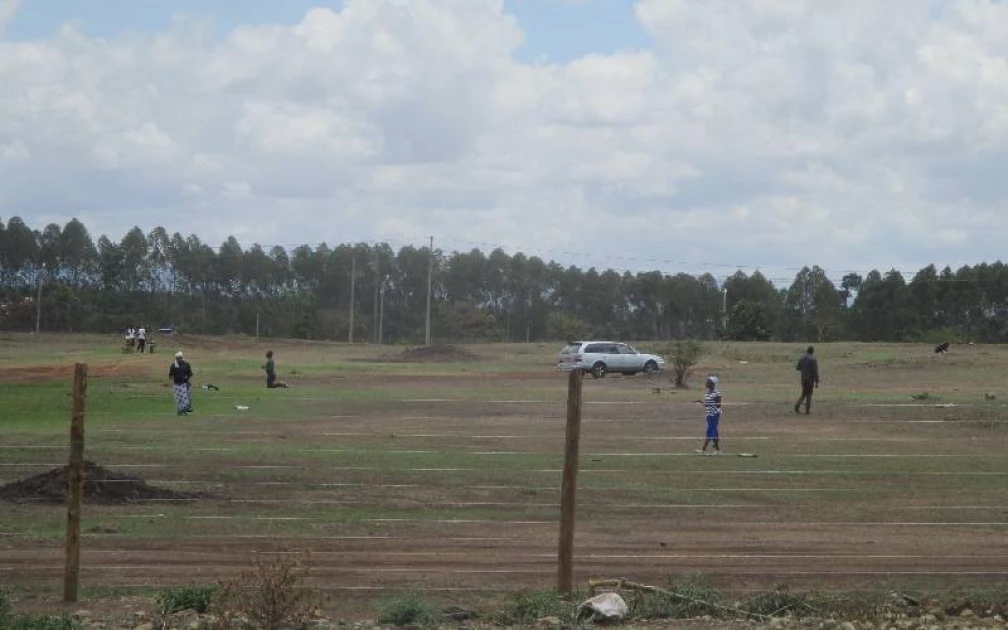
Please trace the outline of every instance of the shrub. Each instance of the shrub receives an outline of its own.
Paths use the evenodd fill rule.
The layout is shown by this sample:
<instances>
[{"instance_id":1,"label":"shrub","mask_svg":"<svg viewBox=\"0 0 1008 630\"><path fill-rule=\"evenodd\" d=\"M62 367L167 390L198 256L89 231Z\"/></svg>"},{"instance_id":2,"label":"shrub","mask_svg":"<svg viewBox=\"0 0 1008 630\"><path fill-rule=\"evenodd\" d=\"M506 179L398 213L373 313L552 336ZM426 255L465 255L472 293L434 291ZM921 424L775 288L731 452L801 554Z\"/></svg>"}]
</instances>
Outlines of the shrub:
<instances>
[{"instance_id":1,"label":"shrub","mask_svg":"<svg viewBox=\"0 0 1008 630\"><path fill-rule=\"evenodd\" d=\"M268 630L275 630L287 624L304 625L313 617L319 605L316 592L305 585L310 569L310 553L281 552L272 560L265 560L257 555L252 568L237 578L222 584L219 593L212 599L219 626L225 627L241 618L251 622L252 627Z\"/></svg>"},{"instance_id":2,"label":"shrub","mask_svg":"<svg viewBox=\"0 0 1008 630\"><path fill-rule=\"evenodd\" d=\"M436 626L440 621L441 615L439 609L433 605L428 603L416 594L409 594L404 596L389 599L379 602L379 623L401 626L409 625L428 626Z\"/></svg>"},{"instance_id":3,"label":"shrub","mask_svg":"<svg viewBox=\"0 0 1008 630\"><path fill-rule=\"evenodd\" d=\"M699 361L703 354L703 347L696 340L685 340L676 342L663 353L671 358L671 362L675 386L681 388L687 387L688 379L692 376L694 367Z\"/></svg>"}]
</instances>

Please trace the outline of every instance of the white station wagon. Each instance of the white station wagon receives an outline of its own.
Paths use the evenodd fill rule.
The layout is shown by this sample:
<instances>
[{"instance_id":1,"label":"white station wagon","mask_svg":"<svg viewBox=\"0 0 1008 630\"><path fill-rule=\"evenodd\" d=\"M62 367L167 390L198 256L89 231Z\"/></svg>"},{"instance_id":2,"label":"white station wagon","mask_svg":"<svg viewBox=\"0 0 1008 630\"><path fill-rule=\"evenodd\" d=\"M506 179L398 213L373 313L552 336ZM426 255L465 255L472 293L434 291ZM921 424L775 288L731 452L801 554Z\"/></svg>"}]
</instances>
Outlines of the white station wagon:
<instances>
[{"instance_id":1,"label":"white station wagon","mask_svg":"<svg viewBox=\"0 0 1008 630\"><path fill-rule=\"evenodd\" d=\"M590 372L594 378L601 378L610 372L623 374L654 373L665 369L665 360L657 355L642 353L624 343L609 341L575 341L569 343L561 350L557 366L557 370L582 370Z\"/></svg>"}]
</instances>

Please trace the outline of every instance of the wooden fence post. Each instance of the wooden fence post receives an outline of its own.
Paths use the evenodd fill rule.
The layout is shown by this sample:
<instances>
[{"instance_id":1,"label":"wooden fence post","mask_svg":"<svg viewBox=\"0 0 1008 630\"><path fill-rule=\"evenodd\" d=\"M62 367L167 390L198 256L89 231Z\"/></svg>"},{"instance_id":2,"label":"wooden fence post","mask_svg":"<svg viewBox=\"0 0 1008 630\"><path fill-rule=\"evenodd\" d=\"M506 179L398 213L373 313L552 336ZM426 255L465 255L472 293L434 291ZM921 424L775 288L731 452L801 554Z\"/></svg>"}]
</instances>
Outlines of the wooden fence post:
<instances>
[{"instance_id":1,"label":"wooden fence post","mask_svg":"<svg viewBox=\"0 0 1008 630\"><path fill-rule=\"evenodd\" d=\"M68 604L78 600L81 511L83 497L84 455L84 424L87 382L87 364L77 363L75 367L73 386L73 405L71 423L71 443L68 474L67 530L65 548L65 568L63 588L63 601Z\"/></svg>"},{"instance_id":2,"label":"wooden fence post","mask_svg":"<svg viewBox=\"0 0 1008 630\"><path fill-rule=\"evenodd\" d=\"M579 453L579 438L581 419L583 370L572 370L569 375L567 410L565 456L562 484L560 534L559 539L557 591L562 594L570 594L573 586L573 553L576 493Z\"/></svg>"}]
</instances>

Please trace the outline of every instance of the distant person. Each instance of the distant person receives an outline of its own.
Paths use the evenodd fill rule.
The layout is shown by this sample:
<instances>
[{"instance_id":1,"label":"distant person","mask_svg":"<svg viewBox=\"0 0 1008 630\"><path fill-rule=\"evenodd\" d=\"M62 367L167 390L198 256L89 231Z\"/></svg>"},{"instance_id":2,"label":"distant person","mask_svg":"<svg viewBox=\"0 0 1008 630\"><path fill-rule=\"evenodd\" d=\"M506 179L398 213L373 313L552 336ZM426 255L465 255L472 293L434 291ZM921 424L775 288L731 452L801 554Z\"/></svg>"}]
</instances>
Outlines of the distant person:
<instances>
[{"instance_id":1,"label":"distant person","mask_svg":"<svg viewBox=\"0 0 1008 630\"><path fill-rule=\"evenodd\" d=\"M126 330L125 337L126 342L127 346L131 347L135 347L135 331L132 326L128 326Z\"/></svg>"},{"instance_id":2,"label":"distant person","mask_svg":"<svg viewBox=\"0 0 1008 630\"><path fill-rule=\"evenodd\" d=\"M711 374L706 381L707 391L703 399L696 401L705 405L707 426L705 439L701 448L694 451L699 454L706 455L708 446L713 445L712 455L721 455L719 439L719 425L722 409L722 395L718 388L719 379Z\"/></svg>"},{"instance_id":3,"label":"distant person","mask_svg":"<svg viewBox=\"0 0 1008 630\"><path fill-rule=\"evenodd\" d=\"M794 409L795 413L800 413L800 408L803 401L805 406L805 413L807 416L810 412L811 401L814 389L818 388L820 380L817 360L814 356L814 346L809 346L804 354L798 361L795 369L801 373L801 396L795 404Z\"/></svg>"},{"instance_id":4,"label":"distant person","mask_svg":"<svg viewBox=\"0 0 1008 630\"><path fill-rule=\"evenodd\" d=\"M146 328L142 327L137 331L137 345L139 353L144 353L146 346L147 338Z\"/></svg>"},{"instance_id":5,"label":"distant person","mask_svg":"<svg viewBox=\"0 0 1008 630\"><path fill-rule=\"evenodd\" d=\"M169 376L172 380L174 385L174 395L177 411L177 415L181 416L190 413L193 409L191 393L191 385L190 381L193 375L191 367L189 363L185 361L183 353L180 351L175 354L175 358L169 369Z\"/></svg>"},{"instance_id":6,"label":"distant person","mask_svg":"<svg viewBox=\"0 0 1008 630\"><path fill-rule=\"evenodd\" d=\"M266 363L262 366L266 373L266 384L267 388L288 388L289 386L286 382L278 380L276 373L272 350L266 352Z\"/></svg>"}]
</instances>

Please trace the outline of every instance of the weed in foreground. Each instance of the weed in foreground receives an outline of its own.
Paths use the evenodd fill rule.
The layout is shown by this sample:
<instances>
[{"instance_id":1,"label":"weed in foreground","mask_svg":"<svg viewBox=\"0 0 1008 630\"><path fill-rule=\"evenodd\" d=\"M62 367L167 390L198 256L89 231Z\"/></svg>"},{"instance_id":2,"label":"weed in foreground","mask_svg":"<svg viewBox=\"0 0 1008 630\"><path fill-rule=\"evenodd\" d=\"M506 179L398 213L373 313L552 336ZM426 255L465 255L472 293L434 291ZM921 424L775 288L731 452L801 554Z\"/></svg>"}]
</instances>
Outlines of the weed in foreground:
<instances>
[{"instance_id":1,"label":"weed in foreground","mask_svg":"<svg viewBox=\"0 0 1008 630\"><path fill-rule=\"evenodd\" d=\"M9 594L5 589L0 589L0 628L5 627L6 623L9 619L12 611L12 605Z\"/></svg>"},{"instance_id":2,"label":"weed in foreground","mask_svg":"<svg viewBox=\"0 0 1008 630\"><path fill-rule=\"evenodd\" d=\"M640 619L684 619L704 616L719 617L723 616L724 597L719 591L705 584L699 576L687 575L669 579L667 589L670 593L631 592L627 594L630 617Z\"/></svg>"},{"instance_id":3,"label":"weed in foreground","mask_svg":"<svg viewBox=\"0 0 1008 630\"><path fill-rule=\"evenodd\" d=\"M806 593L792 592L787 585L777 585L770 591L757 594L743 601L740 608L748 612L765 616L793 615L798 616L819 613L821 609L813 603L818 599L814 593Z\"/></svg>"},{"instance_id":4,"label":"weed in foreground","mask_svg":"<svg viewBox=\"0 0 1008 630\"><path fill-rule=\"evenodd\" d=\"M424 627L438 626L442 619L441 612L438 607L424 600L420 595L412 593L404 596L383 600L378 603L379 615L378 619L380 623L401 626L412 625Z\"/></svg>"},{"instance_id":5,"label":"weed in foreground","mask_svg":"<svg viewBox=\"0 0 1008 630\"><path fill-rule=\"evenodd\" d=\"M66 615L55 616L49 615L14 615L9 593L5 589L0 589L0 628L7 630L79 630L82 626L77 620Z\"/></svg>"},{"instance_id":6,"label":"weed in foreground","mask_svg":"<svg viewBox=\"0 0 1008 630\"><path fill-rule=\"evenodd\" d=\"M216 620L215 625L220 628L249 626L266 630L275 630L289 624L305 626L316 616L321 605L317 593L305 584L310 570L310 553L282 552L269 561L257 555L252 568L237 578L222 584L220 590L212 600L212 607Z\"/></svg>"},{"instance_id":7,"label":"weed in foreground","mask_svg":"<svg viewBox=\"0 0 1008 630\"><path fill-rule=\"evenodd\" d=\"M6 630L81 630L82 626L78 620L66 615L55 616L51 615L22 615L24 616L8 617L5 621L2 627Z\"/></svg>"},{"instance_id":8,"label":"weed in foreground","mask_svg":"<svg viewBox=\"0 0 1008 630\"><path fill-rule=\"evenodd\" d=\"M216 585L191 585L164 590L156 596L160 614L167 615L186 610L193 610L201 614L208 612L213 597L220 587Z\"/></svg>"},{"instance_id":9,"label":"weed in foreground","mask_svg":"<svg viewBox=\"0 0 1008 630\"><path fill-rule=\"evenodd\" d=\"M584 593L579 592L566 599L562 598L558 593L551 591L522 591L515 594L512 600L506 604L503 609L494 615L494 621L501 624L532 625L538 620L549 617L553 617L572 625L577 620L578 604L589 596Z\"/></svg>"}]
</instances>

